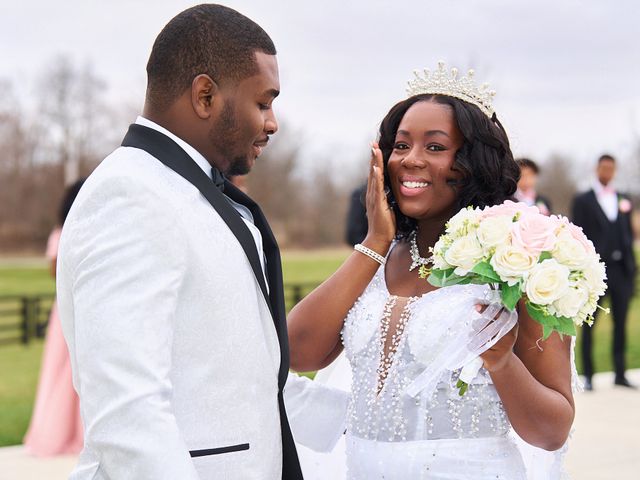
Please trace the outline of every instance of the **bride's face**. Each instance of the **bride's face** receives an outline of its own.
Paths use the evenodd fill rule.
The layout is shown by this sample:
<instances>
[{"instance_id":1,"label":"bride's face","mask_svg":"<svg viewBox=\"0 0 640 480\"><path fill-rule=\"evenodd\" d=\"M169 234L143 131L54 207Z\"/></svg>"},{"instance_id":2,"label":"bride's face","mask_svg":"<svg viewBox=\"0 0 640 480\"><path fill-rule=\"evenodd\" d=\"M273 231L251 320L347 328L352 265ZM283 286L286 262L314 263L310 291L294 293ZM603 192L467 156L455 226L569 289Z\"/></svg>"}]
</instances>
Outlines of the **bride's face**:
<instances>
[{"instance_id":1,"label":"bride's face","mask_svg":"<svg viewBox=\"0 0 640 480\"><path fill-rule=\"evenodd\" d=\"M450 106L428 101L421 101L413 105L408 109L399 125L394 144L387 166L391 187L400 210L404 215L419 220L447 220L454 212L457 195L455 185L462 177L461 173L455 170L454 161L456 152L463 145L463 137L454 120L453 111Z\"/></svg>"}]
</instances>

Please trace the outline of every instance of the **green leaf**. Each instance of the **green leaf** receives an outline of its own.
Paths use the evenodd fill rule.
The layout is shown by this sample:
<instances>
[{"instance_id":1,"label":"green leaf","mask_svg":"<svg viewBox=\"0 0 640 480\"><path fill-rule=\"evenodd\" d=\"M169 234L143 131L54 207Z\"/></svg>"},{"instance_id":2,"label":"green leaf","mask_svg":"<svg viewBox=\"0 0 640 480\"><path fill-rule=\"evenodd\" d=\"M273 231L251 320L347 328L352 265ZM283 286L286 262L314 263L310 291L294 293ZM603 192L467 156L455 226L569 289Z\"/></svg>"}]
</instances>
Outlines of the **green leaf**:
<instances>
[{"instance_id":1,"label":"green leaf","mask_svg":"<svg viewBox=\"0 0 640 480\"><path fill-rule=\"evenodd\" d=\"M558 333L565 334L572 336L576 336L577 334L576 327L572 319L565 317L558 317L559 326L557 329Z\"/></svg>"},{"instance_id":2,"label":"green leaf","mask_svg":"<svg viewBox=\"0 0 640 480\"><path fill-rule=\"evenodd\" d=\"M459 276L454 273L454 269L449 269L443 270L437 269L433 269L430 275L427 280L434 286L439 287L443 287L465 283L469 283L470 281L467 276Z\"/></svg>"},{"instance_id":3,"label":"green leaf","mask_svg":"<svg viewBox=\"0 0 640 480\"><path fill-rule=\"evenodd\" d=\"M463 396L466 392L468 388L469 385L465 382L461 380L458 380L456 386L459 390L458 392L459 396Z\"/></svg>"},{"instance_id":4,"label":"green leaf","mask_svg":"<svg viewBox=\"0 0 640 480\"><path fill-rule=\"evenodd\" d=\"M497 282L491 278L477 275L473 275L469 277L469 283L481 285L485 285L489 284L492 285L499 282Z\"/></svg>"},{"instance_id":5,"label":"green leaf","mask_svg":"<svg viewBox=\"0 0 640 480\"><path fill-rule=\"evenodd\" d=\"M561 322L560 318L545 313L542 309L527 301L526 304L527 310L532 319L541 324L543 328L543 339L546 340L554 331L558 331L560 333L564 333L571 334L568 332L563 332L560 322ZM565 330L569 330L567 326Z\"/></svg>"},{"instance_id":6,"label":"green leaf","mask_svg":"<svg viewBox=\"0 0 640 480\"><path fill-rule=\"evenodd\" d=\"M488 261L482 261L476 265L472 268L471 272L475 273L482 277L490 279L489 283L496 283L502 281L499 275L495 271L491 265Z\"/></svg>"},{"instance_id":7,"label":"green leaf","mask_svg":"<svg viewBox=\"0 0 640 480\"><path fill-rule=\"evenodd\" d=\"M541 308L527 301L526 305L528 313L534 320L543 325L546 325L554 327L558 325L558 319L554 316L546 314Z\"/></svg>"},{"instance_id":8,"label":"green leaf","mask_svg":"<svg viewBox=\"0 0 640 480\"><path fill-rule=\"evenodd\" d=\"M468 276L459 277L458 276L454 283L450 283L454 281L455 280L450 280L448 284L449 285L466 285L472 283L473 283L474 277L472 276L466 275Z\"/></svg>"},{"instance_id":9,"label":"green leaf","mask_svg":"<svg viewBox=\"0 0 640 480\"><path fill-rule=\"evenodd\" d=\"M515 308L518 302L522 296L520 288L520 283L510 286L506 283L502 283L500 286L501 292L501 296L503 304L511 311Z\"/></svg>"},{"instance_id":10,"label":"green leaf","mask_svg":"<svg viewBox=\"0 0 640 480\"><path fill-rule=\"evenodd\" d=\"M464 276L452 275L452 276L448 278L446 282L446 286L459 285L463 285L468 284L471 282L471 278L468 276Z\"/></svg>"},{"instance_id":11,"label":"green leaf","mask_svg":"<svg viewBox=\"0 0 640 480\"><path fill-rule=\"evenodd\" d=\"M445 279L447 275L453 274L453 269L444 270L438 269L432 269L431 273L427 279L433 286L440 287L444 286Z\"/></svg>"},{"instance_id":12,"label":"green leaf","mask_svg":"<svg viewBox=\"0 0 640 480\"><path fill-rule=\"evenodd\" d=\"M551 252L545 251L543 251L540 255L538 264L539 263L543 262L545 260L553 258Z\"/></svg>"},{"instance_id":13,"label":"green leaf","mask_svg":"<svg viewBox=\"0 0 640 480\"><path fill-rule=\"evenodd\" d=\"M547 325L543 325L543 340L547 340L553 332L554 330L554 328Z\"/></svg>"}]
</instances>

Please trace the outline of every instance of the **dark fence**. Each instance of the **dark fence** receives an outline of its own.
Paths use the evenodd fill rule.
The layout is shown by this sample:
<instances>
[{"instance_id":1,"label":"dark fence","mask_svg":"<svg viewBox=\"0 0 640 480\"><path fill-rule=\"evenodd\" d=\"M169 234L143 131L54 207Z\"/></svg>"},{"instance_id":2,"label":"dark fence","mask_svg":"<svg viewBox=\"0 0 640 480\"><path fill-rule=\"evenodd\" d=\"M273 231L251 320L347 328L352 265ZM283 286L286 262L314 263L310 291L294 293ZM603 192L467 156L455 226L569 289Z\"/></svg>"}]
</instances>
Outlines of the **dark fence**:
<instances>
[{"instance_id":1,"label":"dark fence","mask_svg":"<svg viewBox=\"0 0 640 480\"><path fill-rule=\"evenodd\" d=\"M306 283L289 284L285 283L284 288L285 300L287 311L289 311L296 304L315 288L318 286L319 282L308 282Z\"/></svg>"},{"instance_id":2,"label":"dark fence","mask_svg":"<svg viewBox=\"0 0 640 480\"><path fill-rule=\"evenodd\" d=\"M15 343L19 343L28 344L33 338L43 338L45 334L50 313L54 298L53 294L40 294L38 295L28 295L0 296L0 345Z\"/></svg>"},{"instance_id":3,"label":"dark fence","mask_svg":"<svg viewBox=\"0 0 640 480\"><path fill-rule=\"evenodd\" d=\"M0 296L0 346L15 343L27 344L32 340L44 337L54 299L54 294L40 294L36 295L24 295ZM318 283L301 283L299 284L288 284L284 286L287 310L289 310L314 288Z\"/></svg>"}]
</instances>

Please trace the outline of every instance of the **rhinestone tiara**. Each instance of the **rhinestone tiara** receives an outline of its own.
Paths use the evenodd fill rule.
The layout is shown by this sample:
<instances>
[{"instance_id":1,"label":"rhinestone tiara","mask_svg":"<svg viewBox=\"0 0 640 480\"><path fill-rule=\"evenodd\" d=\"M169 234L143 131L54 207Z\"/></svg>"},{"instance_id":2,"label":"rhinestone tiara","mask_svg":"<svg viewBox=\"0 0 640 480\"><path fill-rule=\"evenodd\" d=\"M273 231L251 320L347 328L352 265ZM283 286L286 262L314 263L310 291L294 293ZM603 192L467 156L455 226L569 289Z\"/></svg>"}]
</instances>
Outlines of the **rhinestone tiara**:
<instances>
[{"instance_id":1,"label":"rhinestone tiara","mask_svg":"<svg viewBox=\"0 0 640 480\"><path fill-rule=\"evenodd\" d=\"M487 82L477 87L474 77L474 70L470 69L465 76L458 77L458 69L454 67L447 71L445 62L439 61L436 70L432 72L428 69L414 71L414 79L408 81L407 92L409 97L421 94L436 94L454 97L477 106L490 118L493 116L494 110L492 104L493 98L496 92L489 89Z\"/></svg>"}]
</instances>

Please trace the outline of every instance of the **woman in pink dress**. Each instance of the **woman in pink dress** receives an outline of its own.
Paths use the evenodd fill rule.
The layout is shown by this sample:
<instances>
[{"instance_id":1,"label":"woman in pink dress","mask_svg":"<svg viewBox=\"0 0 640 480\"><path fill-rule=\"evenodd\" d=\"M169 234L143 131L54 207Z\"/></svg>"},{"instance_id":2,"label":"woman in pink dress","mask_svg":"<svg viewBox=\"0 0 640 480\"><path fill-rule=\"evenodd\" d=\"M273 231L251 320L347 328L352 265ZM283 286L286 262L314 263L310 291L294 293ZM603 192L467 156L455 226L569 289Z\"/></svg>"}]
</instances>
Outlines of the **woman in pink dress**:
<instances>
[{"instance_id":1,"label":"woman in pink dress","mask_svg":"<svg viewBox=\"0 0 640 480\"><path fill-rule=\"evenodd\" d=\"M38 456L48 456L64 454L79 454L83 445L83 430L80 414L78 397L73 387L70 361L67 346L63 336L55 300L51 312L45 340L40 376L31 422L24 440L24 445L30 454ZM58 227L51 232L48 241L46 254L51 263L51 275L55 276L58 245L62 228ZM60 209L60 225L62 225L84 181L78 181L67 190Z\"/></svg>"}]
</instances>

